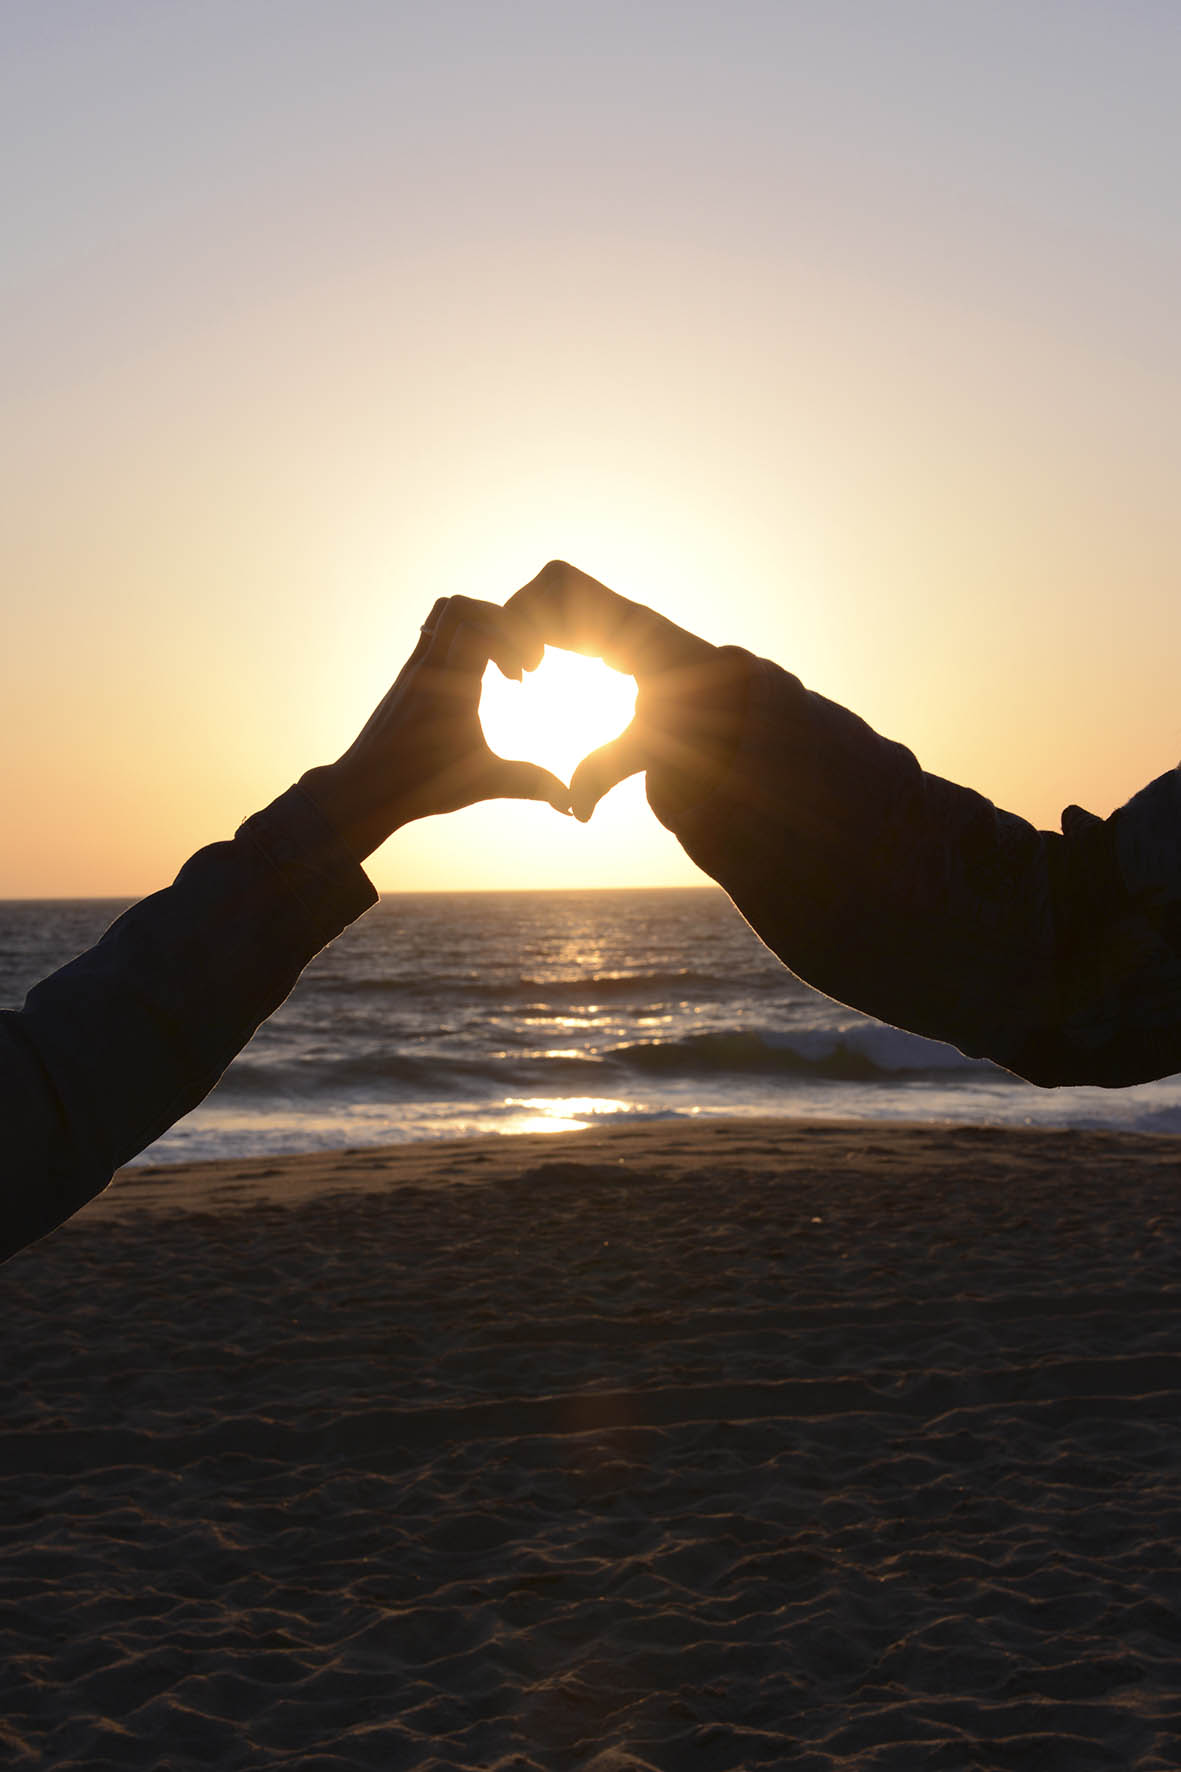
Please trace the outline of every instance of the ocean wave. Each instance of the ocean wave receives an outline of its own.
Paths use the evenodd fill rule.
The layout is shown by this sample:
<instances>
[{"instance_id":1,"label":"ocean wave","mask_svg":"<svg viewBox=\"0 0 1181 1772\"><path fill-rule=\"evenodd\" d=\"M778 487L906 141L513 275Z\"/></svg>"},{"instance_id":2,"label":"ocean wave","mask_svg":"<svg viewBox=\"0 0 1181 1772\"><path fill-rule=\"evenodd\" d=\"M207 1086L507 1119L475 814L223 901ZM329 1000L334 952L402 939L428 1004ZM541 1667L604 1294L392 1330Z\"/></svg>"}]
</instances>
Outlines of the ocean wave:
<instances>
[{"instance_id":1,"label":"ocean wave","mask_svg":"<svg viewBox=\"0 0 1181 1772\"><path fill-rule=\"evenodd\" d=\"M734 988L734 980L721 978L690 968L636 972L613 972L550 978L523 976L513 988L514 994L559 997L563 1000L585 997L592 999L641 994L647 999L658 998L671 990L683 995L724 985L727 990Z\"/></svg>"},{"instance_id":2,"label":"ocean wave","mask_svg":"<svg viewBox=\"0 0 1181 1772\"><path fill-rule=\"evenodd\" d=\"M281 1062L240 1058L229 1068L216 1087L216 1094L249 1097L258 1100L360 1091L367 1094L383 1092L399 1096L445 1094L481 1079L492 1080L498 1071L494 1057L479 1061L443 1060L433 1055L417 1058L397 1053L370 1055L351 1053L342 1057L313 1056Z\"/></svg>"},{"instance_id":3,"label":"ocean wave","mask_svg":"<svg viewBox=\"0 0 1181 1772\"><path fill-rule=\"evenodd\" d=\"M991 1065L968 1059L953 1049L889 1027L860 1024L833 1031L805 1027L790 1033L772 1029L728 1029L614 1046L598 1054L574 1050L405 1051L376 1046L342 1045L338 1055L327 1054L320 1043L300 1056L243 1056L218 1085L220 1093L259 1101L335 1094L376 1099L424 1100L476 1093L489 1099L511 1091L557 1089L593 1094L610 1087L609 1078L623 1074L668 1082L709 1076L796 1077L871 1084L930 1078L972 1080L980 1072L992 1078L1005 1076Z\"/></svg>"},{"instance_id":4,"label":"ocean wave","mask_svg":"<svg viewBox=\"0 0 1181 1772\"><path fill-rule=\"evenodd\" d=\"M612 1049L605 1057L634 1070L663 1076L704 1074L801 1075L847 1082L892 1082L903 1078L946 1077L949 1072L1002 1074L986 1062L969 1059L953 1048L895 1029L866 1023L837 1032L804 1029L792 1034L762 1030L731 1030L691 1035L677 1040L637 1043Z\"/></svg>"},{"instance_id":5,"label":"ocean wave","mask_svg":"<svg viewBox=\"0 0 1181 1772\"><path fill-rule=\"evenodd\" d=\"M214 1092L221 1097L236 1097L260 1103L332 1096L424 1100L476 1093L491 1099L511 1089L549 1085L584 1086L588 1078L602 1076L602 1061L575 1053L489 1053L469 1058L433 1052L414 1057L400 1052L358 1053L352 1050L337 1058L318 1053L294 1060L238 1059L221 1078Z\"/></svg>"},{"instance_id":6,"label":"ocean wave","mask_svg":"<svg viewBox=\"0 0 1181 1772\"><path fill-rule=\"evenodd\" d=\"M425 980L422 976L350 979L336 976L314 978L314 989L325 994L364 997L415 993L461 995L500 1002L539 1005L603 1002L617 998L639 996L647 1002L662 1002L670 993L683 1000L700 992L735 990L735 979L689 969L630 973L618 972L545 978L528 976L506 979L477 974L436 974Z\"/></svg>"}]
</instances>

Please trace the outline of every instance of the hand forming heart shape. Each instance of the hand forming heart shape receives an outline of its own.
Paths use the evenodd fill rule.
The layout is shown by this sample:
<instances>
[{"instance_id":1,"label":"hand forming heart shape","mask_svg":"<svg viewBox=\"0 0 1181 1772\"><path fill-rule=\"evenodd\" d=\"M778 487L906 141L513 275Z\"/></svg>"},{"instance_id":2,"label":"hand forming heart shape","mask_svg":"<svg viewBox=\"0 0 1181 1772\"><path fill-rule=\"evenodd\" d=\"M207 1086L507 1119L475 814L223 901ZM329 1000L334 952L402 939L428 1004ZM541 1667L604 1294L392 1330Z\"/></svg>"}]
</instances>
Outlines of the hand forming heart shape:
<instances>
[{"instance_id":1,"label":"hand forming heart shape","mask_svg":"<svg viewBox=\"0 0 1181 1772\"><path fill-rule=\"evenodd\" d=\"M662 818L672 806L701 799L732 757L741 716L746 655L722 651L562 562L552 562L502 607L462 596L439 598L404 669L354 741L335 763L308 770L299 783L359 861L406 822L496 798L539 799L586 822L602 795L628 775L647 769L649 799ZM518 683L541 663L547 645L593 657L637 680L634 717L621 733L581 758L567 787L548 769L528 760L502 758L489 746L479 718L481 683L489 659Z\"/></svg>"},{"instance_id":2,"label":"hand forming heart shape","mask_svg":"<svg viewBox=\"0 0 1181 1772\"><path fill-rule=\"evenodd\" d=\"M582 758L570 780L570 800L575 816L585 823L600 798L616 783L641 770L648 770L651 799L653 768L659 775L658 797L665 806L702 798L729 764L740 728L748 663L744 654L718 649L651 610L620 595L564 561L553 561L505 603L504 614L519 628L550 645L597 657L614 669L635 676L638 688L633 721L619 736Z\"/></svg>"}]
</instances>

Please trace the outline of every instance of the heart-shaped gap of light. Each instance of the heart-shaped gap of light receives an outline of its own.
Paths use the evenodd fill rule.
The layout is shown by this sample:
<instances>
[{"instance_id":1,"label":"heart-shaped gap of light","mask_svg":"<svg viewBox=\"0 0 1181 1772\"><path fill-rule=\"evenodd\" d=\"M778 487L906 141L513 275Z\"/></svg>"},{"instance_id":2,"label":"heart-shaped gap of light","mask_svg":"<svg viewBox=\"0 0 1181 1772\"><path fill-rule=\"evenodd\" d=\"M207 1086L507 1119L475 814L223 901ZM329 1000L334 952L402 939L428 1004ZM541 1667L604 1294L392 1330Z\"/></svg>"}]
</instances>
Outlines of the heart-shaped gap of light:
<instances>
[{"instance_id":1,"label":"heart-shaped gap of light","mask_svg":"<svg viewBox=\"0 0 1181 1772\"><path fill-rule=\"evenodd\" d=\"M487 743L498 755L540 763L566 782L583 756L622 733L632 718L636 694L635 680L609 668L602 661L547 646L542 664L519 685L503 678L495 665L489 665L484 678L479 713Z\"/></svg>"}]
</instances>

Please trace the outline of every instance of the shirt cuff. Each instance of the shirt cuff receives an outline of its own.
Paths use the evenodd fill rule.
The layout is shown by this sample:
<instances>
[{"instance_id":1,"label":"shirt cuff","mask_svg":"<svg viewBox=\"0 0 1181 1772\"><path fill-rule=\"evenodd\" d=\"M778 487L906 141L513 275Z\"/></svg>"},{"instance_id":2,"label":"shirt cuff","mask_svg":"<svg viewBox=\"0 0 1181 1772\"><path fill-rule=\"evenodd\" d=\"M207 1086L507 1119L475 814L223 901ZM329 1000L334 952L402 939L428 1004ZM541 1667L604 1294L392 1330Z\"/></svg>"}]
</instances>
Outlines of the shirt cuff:
<instances>
[{"instance_id":1,"label":"shirt cuff","mask_svg":"<svg viewBox=\"0 0 1181 1772\"><path fill-rule=\"evenodd\" d=\"M235 837L252 845L278 873L286 889L300 903L323 945L374 905L379 897L370 880L326 817L297 784L242 823Z\"/></svg>"}]
</instances>

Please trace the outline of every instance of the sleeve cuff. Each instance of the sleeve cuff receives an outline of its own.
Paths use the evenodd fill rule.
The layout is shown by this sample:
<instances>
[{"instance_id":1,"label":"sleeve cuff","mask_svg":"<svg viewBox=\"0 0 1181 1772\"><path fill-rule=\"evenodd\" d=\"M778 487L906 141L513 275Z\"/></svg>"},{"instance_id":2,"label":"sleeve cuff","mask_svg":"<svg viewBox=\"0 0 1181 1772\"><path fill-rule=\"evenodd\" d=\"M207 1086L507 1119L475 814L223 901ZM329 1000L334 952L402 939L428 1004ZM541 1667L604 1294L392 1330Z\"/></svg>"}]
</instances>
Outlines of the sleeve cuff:
<instances>
[{"instance_id":1,"label":"sleeve cuff","mask_svg":"<svg viewBox=\"0 0 1181 1772\"><path fill-rule=\"evenodd\" d=\"M325 943L376 903L379 895L332 825L298 784L241 824L236 837L251 844L274 868L293 897L299 902Z\"/></svg>"}]
</instances>

